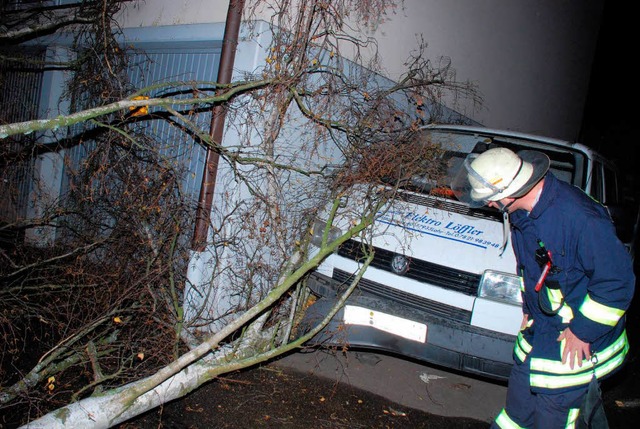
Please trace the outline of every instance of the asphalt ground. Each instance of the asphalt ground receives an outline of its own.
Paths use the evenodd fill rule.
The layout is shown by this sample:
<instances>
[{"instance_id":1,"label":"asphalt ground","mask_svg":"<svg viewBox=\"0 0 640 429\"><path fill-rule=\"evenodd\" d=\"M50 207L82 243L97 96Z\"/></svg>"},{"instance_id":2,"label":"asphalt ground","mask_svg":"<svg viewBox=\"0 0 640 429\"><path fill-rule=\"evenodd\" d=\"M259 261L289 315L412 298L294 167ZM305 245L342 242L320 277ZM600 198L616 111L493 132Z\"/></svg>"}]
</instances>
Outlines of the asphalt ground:
<instances>
[{"instance_id":1,"label":"asphalt ground","mask_svg":"<svg viewBox=\"0 0 640 429\"><path fill-rule=\"evenodd\" d=\"M446 417L466 417L487 422L491 422L504 405L506 394L506 383L496 382L447 371L418 362L376 352L354 351L312 350L314 351L293 353L273 363L277 366L289 367L307 374L320 376L370 392L386 398L391 401L407 407Z\"/></svg>"}]
</instances>

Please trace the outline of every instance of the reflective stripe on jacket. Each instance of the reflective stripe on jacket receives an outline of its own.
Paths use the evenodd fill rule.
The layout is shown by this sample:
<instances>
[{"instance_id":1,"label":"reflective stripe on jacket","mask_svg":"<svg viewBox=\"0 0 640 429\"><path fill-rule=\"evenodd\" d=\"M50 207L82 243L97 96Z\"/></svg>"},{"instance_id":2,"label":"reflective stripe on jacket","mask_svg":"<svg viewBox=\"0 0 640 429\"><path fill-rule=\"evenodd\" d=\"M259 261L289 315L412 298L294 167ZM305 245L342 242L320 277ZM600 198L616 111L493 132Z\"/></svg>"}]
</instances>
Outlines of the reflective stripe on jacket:
<instances>
[{"instance_id":1,"label":"reflective stripe on jacket","mask_svg":"<svg viewBox=\"0 0 640 429\"><path fill-rule=\"evenodd\" d=\"M514 358L522 362L527 357L531 358L531 385L534 391L567 389L590 382L593 364L587 360L571 369L568 361L564 366L561 361L564 342L557 342L558 335L568 326L577 337L591 345L591 352L597 355L596 373L599 378L612 373L622 364L629 348L625 331L625 315L634 293L635 281L631 258L623 244L617 238L614 226L606 208L592 199L577 187L559 180L550 171L546 176L541 196L530 214L520 209L510 215L513 245L519 270L524 279L523 310L534 322L519 334L514 351ZM553 267L539 293L533 290L542 271L535 258L535 251L540 247L538 240L551 252Z\"/></svg>"}]
</instances>

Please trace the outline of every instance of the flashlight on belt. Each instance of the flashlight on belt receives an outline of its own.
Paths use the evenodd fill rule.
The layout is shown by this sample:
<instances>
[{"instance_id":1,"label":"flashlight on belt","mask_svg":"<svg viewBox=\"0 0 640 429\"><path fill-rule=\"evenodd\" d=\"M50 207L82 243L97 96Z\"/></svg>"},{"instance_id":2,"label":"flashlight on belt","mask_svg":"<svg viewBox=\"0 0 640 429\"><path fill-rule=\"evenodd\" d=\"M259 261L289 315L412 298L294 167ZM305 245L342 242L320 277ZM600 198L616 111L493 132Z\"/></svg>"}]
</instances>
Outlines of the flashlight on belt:
<instances>
[{"instance_id":1,"label":"flashlight on belt","mask_svg":"<svg viewBox=\"0 0 640 429\"><path fill-rule=\"evenodd\" d=\"M536 292L539 292L552 266L552 262L551 251L547 250L544 244L541 240L537 240L539 247L535 253L536 262L541 266L542 272L536 284L535 289Z\"/></svg>"}]
</instances>

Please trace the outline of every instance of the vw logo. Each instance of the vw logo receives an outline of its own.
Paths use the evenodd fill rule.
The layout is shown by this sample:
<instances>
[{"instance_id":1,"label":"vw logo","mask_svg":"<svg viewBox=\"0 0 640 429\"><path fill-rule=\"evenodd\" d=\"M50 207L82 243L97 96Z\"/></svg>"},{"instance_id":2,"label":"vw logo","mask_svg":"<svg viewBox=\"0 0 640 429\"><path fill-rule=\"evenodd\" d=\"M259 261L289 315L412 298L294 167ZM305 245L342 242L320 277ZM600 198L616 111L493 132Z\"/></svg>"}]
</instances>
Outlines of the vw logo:
<instances>
[{"instance_id":1,"label":"vw logo","mask_svg":"<svg viewBox=\"0 0 640 429\"><path fill-rule=\"evenodd\" d=\"M409 259L401 255L397 255L393 257L391 263L391 267L393 272L399 275L404 275L408 271L409 267Z\"/></svg>"}]
</instances>

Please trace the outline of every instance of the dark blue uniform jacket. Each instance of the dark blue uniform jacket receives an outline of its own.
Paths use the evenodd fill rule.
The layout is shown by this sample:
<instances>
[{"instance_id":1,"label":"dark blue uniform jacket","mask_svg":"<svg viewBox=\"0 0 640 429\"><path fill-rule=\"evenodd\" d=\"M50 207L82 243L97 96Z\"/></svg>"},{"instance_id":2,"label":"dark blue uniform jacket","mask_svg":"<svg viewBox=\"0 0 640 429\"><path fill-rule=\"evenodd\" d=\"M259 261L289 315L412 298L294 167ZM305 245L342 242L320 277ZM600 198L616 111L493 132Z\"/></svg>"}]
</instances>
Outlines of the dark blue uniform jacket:
<instances>
[{"instance_id":1,"label":"dark blue uniform jacket","mask_svg":"<svg viewBox=\"0 0 640 429\"><path fill-rule=\"evenodd\" d=\"M534 323L521 332L516 347L516 363L531 358L531 384L534 390L559 390L589 383L594 366L598 377L610 374L620 367L628 350L624 312L628 309L634 293L635 281L630 255L616 235L614 226L606 208L573 185L560 181L550 171L545 178L543 189L532 211L517 210L510 215L512 238L519 271L524 279L523 310ZM567 326L582 340L589 343L598 360L595 366L588 362L571 370L568 364L562 366L562 345L556 338ZM540 277L542 270L534 255L542 245L551 252L553 266L541 290L537 293L534 288Z\"/></svg>"}]
</instances>

